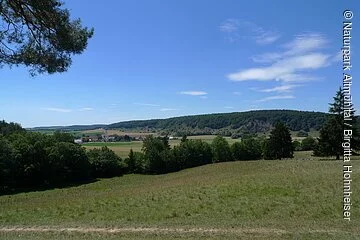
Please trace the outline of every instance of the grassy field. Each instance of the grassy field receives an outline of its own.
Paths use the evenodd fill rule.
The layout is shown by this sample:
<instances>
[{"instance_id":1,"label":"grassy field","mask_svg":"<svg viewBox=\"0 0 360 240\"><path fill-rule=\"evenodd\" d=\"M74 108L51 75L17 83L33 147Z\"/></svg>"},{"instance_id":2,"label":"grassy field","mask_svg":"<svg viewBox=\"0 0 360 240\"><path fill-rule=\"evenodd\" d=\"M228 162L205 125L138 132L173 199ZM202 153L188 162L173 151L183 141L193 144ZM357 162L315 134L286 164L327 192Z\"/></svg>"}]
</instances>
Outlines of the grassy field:
<instances>
[{"instance_id":1,"label":"grassy field","mask_svg":"<svg viewBox=\"0 0 360 240\"><path fill-rule=\"evenodd\" d=\"M121 239L167 239L171 238L190 239L360 239L360 210L359 179L360 160L353 160L352 195L351 223L345 222L342 218L342 163L338 161L321 161L317 159L303 160L311 158L309 153L303 152L293 160L271 161L250 161L213 164L164 175L129 175L108 179L102 179L93 183L74 187L4 196L0 196L0 228L12 226L27 226L63 228L72 227L84 228L90 230L81 232L72 231L28 232L0 232L0 239ZM127 228L125 231L97 231L93 229L104 228ZM151 228L147 231L129 231L129 228Z\"/></svg>"},{"instance_id":2,"label":"grassy field","mask_svg":"<svg viewBox=\"0 0 360 240\"><path fill-rule=\"evenodd\" d=\"M106 146L112 150L118 155L123 158L128 156L130 149L131 149L136 152L140 152L142 147L142 141L134 141L130 142L100 142L84 143L83 146L87 149L100 148L104 146ZM200 139L206 142L211 143L212 141L216 136L212 135L204 135L200 136L190 136L187 138L192 139ZM181 139L176 139L172 140L168 140L171 147L180 144ZM230 137L226 137L226 138L230 144L239 140L235 139L231 139Z\"/></svg>"},{"instance_id":3,"label":"grassy field","mask_svg":"<svg viewBox=\"0 0 360 240\"><path fill-rule=\"evenodd\" d=\"M128 156L130 149L133 149L133 151L138 152L140 152L142 147L142 141L134 141L130 142L98 142L88 143L84 143L83 146L87 149L102 148L100 147L106 146L112 150L119 156L123 158Z\"/></svg>"}]
</instances>

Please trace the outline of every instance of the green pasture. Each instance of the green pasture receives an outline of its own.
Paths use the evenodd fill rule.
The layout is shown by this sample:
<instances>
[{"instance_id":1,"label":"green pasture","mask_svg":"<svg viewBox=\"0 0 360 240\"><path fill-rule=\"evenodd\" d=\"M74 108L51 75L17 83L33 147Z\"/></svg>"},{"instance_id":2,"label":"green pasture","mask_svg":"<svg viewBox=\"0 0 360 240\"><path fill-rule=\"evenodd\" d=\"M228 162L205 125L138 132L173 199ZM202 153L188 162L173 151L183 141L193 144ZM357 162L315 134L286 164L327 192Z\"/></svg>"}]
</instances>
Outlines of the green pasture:
<instances>
[{"instance_id":1,"label":"green pasture","mask_svg":"<svg viewBox=\"0 0 360 240\"><path fill-rule=\"evenodd\" d=\"M359 157L353 159L352 196L351 222L343 221L342 216L342 161L314 159L309 152L296 153L295 159L287 160L266 160L221 163L208 165L163 175L140 175L134 174L108 179L100 179L96 182L67 188L0 196L0 227L13 226L97 227L143 227L223 229L223 232L211 234L173 232L161 234L145 232L117 234L97 233L56 232L32 233L0 233L0 239L101 239L105 238L118 239L235 239L360 239L360 212L359 203L360 179L358 173L360 169ZM233 232L228 229L240 230L240 233ZM270 229L277 229L273 233Z\"/></svg>"}]
</instances>

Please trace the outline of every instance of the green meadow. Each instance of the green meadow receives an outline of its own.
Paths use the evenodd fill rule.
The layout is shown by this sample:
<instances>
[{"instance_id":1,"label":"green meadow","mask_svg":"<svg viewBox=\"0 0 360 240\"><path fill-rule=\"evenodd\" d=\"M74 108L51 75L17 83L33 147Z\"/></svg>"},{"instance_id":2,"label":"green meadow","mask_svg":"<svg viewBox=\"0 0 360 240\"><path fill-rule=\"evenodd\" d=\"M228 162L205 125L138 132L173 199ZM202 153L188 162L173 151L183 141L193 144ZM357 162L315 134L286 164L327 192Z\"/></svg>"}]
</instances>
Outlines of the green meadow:
<instances>
[{"instance_id":1,"label":"green meadow","mask_svg":"<svg viewBox=\"0 0 360 240\"><path fill-rule=\"evenodd\" d=\"M117 233L81 232L0 232L0 239L99 239L103 238L114 239L167 239L171 238L190 239L360 239L360 207L360 198L358 194L352 194L351 222L344 221L342 217L342 162L338 161L312 158L309 152L296 153L295 159L287 160L266 160L218 163L161 175L143 175L133 174L107 179L100 179L92 183L66 188L0 196L0 227L27 226L64 228L68 227L91 228L125 228L199 229L195 231L142 231ZM359 192L360 180L358 173L360 169L359 158L353 158L352 192Z\"/></svg>"}]
</instances>

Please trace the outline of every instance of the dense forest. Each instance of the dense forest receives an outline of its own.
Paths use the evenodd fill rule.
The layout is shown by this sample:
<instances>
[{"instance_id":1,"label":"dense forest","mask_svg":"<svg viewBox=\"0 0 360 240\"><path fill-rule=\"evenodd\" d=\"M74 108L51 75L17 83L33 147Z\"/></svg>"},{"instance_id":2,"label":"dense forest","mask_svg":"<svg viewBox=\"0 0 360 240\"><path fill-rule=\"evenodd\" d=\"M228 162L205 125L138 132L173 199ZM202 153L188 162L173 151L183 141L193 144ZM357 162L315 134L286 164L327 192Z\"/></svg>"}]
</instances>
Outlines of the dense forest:
<instances>
[{"instance_id":1,"label":"dense forest","mask_svg":"<svg viewBox=\"0 0 360 240\"><path fill-rule=\"evenodd\" d=\"M165 119L140 120L120 122L107 125L98 125L59 127L35 128L32 130L38 130L55 129L68 131L75 130L86 130L95 129L101 127L107 129L117 129L132 130L136 129L156 132L159 131L163 133L177 136L190 135L216 134L226 136L236 136L244 134L248 134L266 132L270 131L276 122L282 122L293 131L305 130L303 131L315 130L319 130L326 120L329 114L320 112L313 112L289 110L259 110L255 111L241 112L211 114L177 117Z\"/></svg>"}]
</instances>

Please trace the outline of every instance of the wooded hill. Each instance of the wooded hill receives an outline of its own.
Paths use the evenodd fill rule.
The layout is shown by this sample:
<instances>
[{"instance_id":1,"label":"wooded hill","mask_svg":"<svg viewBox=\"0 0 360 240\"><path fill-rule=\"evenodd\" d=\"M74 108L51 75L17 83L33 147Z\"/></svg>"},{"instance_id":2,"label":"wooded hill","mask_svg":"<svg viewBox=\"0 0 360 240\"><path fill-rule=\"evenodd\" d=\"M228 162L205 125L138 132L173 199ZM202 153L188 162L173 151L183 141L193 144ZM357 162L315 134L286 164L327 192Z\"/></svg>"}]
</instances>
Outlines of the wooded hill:
<instances>
[{"instance_id":1,"label":"wooded hill","mask_svg":"<svg viewBox=\"0 0 360 240\"><path fill-rule=\"evenodd\" d=\"M302 130L306 131L315 130L319 130L326 120L329 114L321 112L316 112L289 110L257 110L255 111L210 114L176 117L165 119L139 120L119 122L107 125L80 125L64 127L47 127L35 128L31 130L46 130L53 129L67 131L79 131L95 129L100 127L107 129L122 129L128 131L133 130L137 130L153 132L159 132L163 134L168 134L178 136L189 135L217 134L226 136L237 135L259 133L267 132L272 128L275 123L280 121L284 123L293 131L298 131Z\"/></svg>"}]
</instances>

